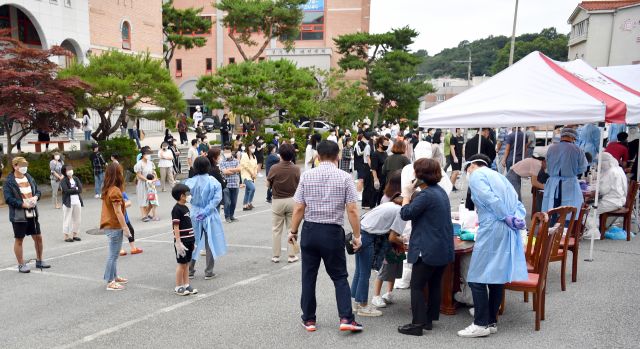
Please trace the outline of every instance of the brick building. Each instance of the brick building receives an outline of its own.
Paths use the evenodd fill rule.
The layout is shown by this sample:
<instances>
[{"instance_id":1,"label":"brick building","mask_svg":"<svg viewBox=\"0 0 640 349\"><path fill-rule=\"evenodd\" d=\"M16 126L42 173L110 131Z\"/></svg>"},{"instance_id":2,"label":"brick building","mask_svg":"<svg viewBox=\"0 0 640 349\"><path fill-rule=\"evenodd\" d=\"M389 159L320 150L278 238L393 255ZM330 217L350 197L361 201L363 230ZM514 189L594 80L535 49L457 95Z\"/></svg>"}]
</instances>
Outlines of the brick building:
<instances>
[{"instance_id":1,"label":"brick building","mask_svg":"<svg viewBox=\"0 0 640 349\"><path fill-rule=\"evenodd\" d=\"M295 50L287 53L280 42L272 40L259 59L275 59L288 58L303 67L314 66L325 69L336 68L339 59L332 39L343 34L369 31L370 0L311 0L305 5L300 37L295 42ZM203 103L194 95L198 78L202 75L212 73L218 67L243 60L233 41L228 36L228 30L222 26L220 19L225 15L211 5L215 0L174 0L174 7L179 8L195 7L203 9L201 15L210 18L214 24L209 33L193 33L207 38L207 45L187 51L177 50L171 63L171 73L190 106L190 115L195 110L195 106ZM358 79L363 76L363 72L348 72L347 79ZM242 47L249 56L258 52L258 47ZM262 42L262 38L258 38L257 42Z\"/></svg>"}]
</instances>

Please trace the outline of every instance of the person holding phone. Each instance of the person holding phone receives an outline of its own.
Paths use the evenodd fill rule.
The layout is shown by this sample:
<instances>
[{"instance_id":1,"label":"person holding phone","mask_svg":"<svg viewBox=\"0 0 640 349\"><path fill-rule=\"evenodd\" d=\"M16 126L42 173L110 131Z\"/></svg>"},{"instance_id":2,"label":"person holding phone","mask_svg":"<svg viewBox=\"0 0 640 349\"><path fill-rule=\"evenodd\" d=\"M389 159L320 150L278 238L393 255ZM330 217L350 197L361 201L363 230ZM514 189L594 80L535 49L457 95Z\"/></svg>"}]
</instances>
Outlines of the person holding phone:
<instances>
[{"instance_id":1,"label":"person holding phone","mask_svg":"<svg viewBox=\"0 0 640 349\"><path fill-rule=\"evenodd\" d=\"M288 241L293 244L298 240L298 229L304 217L300 242L302 266L302 293L301 297L302 323L306 330L311 332L316 330L316 281L320 262L323 261L326 269L334 284L340 321L339 326L340 331L361 332L363 327L354 318L351 302L351 291L349 285L345 249L345 236L343 228L345 208L353 233L353 249L358 250L361 245L359 214L357 204L357 193L352 177L337 167L338 162L339 148L335 142L323 140L316 147L320 162L318 166L303 173L293 199L295 203Z\"/></svg>"}]
</instances>

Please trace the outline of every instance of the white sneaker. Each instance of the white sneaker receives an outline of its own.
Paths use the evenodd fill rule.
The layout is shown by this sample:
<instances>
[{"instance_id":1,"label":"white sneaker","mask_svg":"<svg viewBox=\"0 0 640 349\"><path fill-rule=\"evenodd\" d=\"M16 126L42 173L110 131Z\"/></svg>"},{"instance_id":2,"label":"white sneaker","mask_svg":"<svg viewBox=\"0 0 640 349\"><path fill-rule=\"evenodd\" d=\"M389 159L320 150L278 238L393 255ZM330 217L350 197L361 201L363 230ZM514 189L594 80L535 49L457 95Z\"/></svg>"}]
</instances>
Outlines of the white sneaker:
<instances>
[{"instance_id":1,"label":"white sneaker","mask_svg":"<svg viewBox=\"0 0 640 349\"><path fill-rule=\"evenodd\" d=\"M457 332L458 336L466 338L484 337L489 335L491 333L489 328L488 327L484 327L478 326L473 323L472 324L463 330L461 330Z\"/></svg>"},{"instance_id":2,"label":"white sneaker","mask_svg":"<svg viewBox=\"0 0 640 349\"><path fill-rule=\"evenodd\" d=\"M490 334L496 334L498 331L497 324L493 323L495 324L490 324L488 327L489 331L490 329Z\"/></svg>"},{"instance_id":3,"label":"white sneaker","mask_svg":"<svg viewBox=\"0 0 640 349\"><path fill-rule=\"evenodd\" d=\"M392 293L387 292L387 293L384 294L383 293L382 298L386 304L390 304L394 303L393 300L394 297Z\"/></svg>"},{"instance_id":4,"label":"white sneaker","mask_svg":"<svg viewBox=\"0 0 640 349\"><path fill-rule=\"evenodd\" d=\"M384 301L382 297L378 296L374 296L371 301L371 304L376 307L381 308L383 308L387 306L386 302Z\"/></svg>"},{"instance_id":5,"label":"white sneaker","mask_svg":"<svg viewBox=\"0 0 640 349\"><path fill-rule=\"evenodd\" d=\"M469 308L469 312L472 317L476 316L475 315L474 308L472 307L473 308Z\"/></svg>"},{"instance_id":6,"label":"white sneaker","mask_svg":"<svg viewBox=\"0 0 640 349\"><path fill-rule=\"evenodd\" d=\"M369 305L362 307L361 305L357 311L357 315L359 316L368 317L374 317L381 316L382 312L378 310L373 306L370 303Z\"/></svg>"},{"instance_id":7,"label":"white sneaker","mask_svg":"<svg viewBox=\"0 0 640 349\"><path fill-rule=\"evenodd\" d=\"M100 197L99 193L98 195L97 193L94 197L97 199L101 198Z\"/></svg>"},{"instance_id":8,"label":"white sneaker","mask_svg":"<svg viewBox=\"0 0 640 349\"><path fill-rule=\"evenodd\" d=\"M262 173L258 173L258 177L263 177Z\"/></svg>"}]
</instances>

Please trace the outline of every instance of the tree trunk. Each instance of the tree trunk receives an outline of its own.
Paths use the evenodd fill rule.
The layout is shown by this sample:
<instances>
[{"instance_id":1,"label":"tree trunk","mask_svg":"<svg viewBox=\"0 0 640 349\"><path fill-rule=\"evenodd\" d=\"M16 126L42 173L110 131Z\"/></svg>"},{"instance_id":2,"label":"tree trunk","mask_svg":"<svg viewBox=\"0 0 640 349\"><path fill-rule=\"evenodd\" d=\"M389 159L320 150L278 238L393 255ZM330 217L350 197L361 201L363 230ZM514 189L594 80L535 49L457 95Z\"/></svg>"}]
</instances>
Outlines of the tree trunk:
<instances>
[{"instance_id":1,"label":"tree trunk","mask_svg":"<svg viewBox=\"0 0 640 349\"><path fill-rule=\"evenodd\" d=\"M92 135L95 140L98 141L106 140L108 136L108 130L111 126L110 119L105 115L107 111L101 111L99 110L97 111L100 117L100 124L99 124L97 129Z\"/></svg>"},{"instance_id":2,"label":"tree trunk","mask_svg":"<svg viewBox=\"0 0 640 349\"><path fill-rule=\"evenodd\" d=\"M234 43L236 47L243 58L245 62L249 60L242 47L235 37L233 36L232 31L231 32L230 30L228 35Z\"/></svg>"}]
</instances>

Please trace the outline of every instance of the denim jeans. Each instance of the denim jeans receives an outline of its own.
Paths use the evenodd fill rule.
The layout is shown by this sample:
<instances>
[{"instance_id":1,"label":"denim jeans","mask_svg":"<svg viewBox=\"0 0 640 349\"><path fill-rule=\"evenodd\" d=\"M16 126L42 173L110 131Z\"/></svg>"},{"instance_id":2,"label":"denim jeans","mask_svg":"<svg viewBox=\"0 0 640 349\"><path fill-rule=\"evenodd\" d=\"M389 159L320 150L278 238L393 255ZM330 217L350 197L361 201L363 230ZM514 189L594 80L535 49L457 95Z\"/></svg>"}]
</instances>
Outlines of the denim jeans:
<instances>
[{"instance_id":1,"label":"denim jeans","mask_svg":"<svg viewBox=\"0 0 640 349\"><path fill-rule=\"evenodd\" d=\"M137 144L138 148L141 148L140 141L137 130L132 129L128 129L128 134L131 139L135 140L136 144Z\"/></svg>"},{"instance_id":2,"label":"denim jeans","mask_svg":"<svg viewBox=\"0 0 640 349\"><path fill-rule=\"evenodd\" d=\"M487 326L491 324L497 323L497 314L502 300L504 284L486 284L469 282L468 284L471 290L474 304L474 323L478 326Z\"/></svg>"},{"instance_id":3,"label":"denim jeans","mask_svg":"<svg viewBox=\"0 0 640 349\"><path fill-rule=\"evenodd\" d=\"M84 131L84 140L86 141L90 141L91 139L91 135L92 131Z\"/></svg>"},{"instance_id":4,"label":"denim jeans","mask_svg":"<svg viewBox=\"0 0 640 349\"><path fill-rule=\"evenodd\" d=\"M230 219L234 217L235 209L237 204L237 200L239 192L239 188L225 188L223 191L224 211L225 219Z\"/></svg>"},{"instance_id":5,"label":"denim jeans","mask_svg":"<svg viewBox=\"0 0 640 349\"><path fill-rule=\"evenodd\" d=\"M373 244L374 236L361 229L361 236L362 246L355 255L355 269L351 287L351 297L354 298L357 303L367 303L368 299L369 284L373 260L374 248Z\"/></svg>"},{"instance_id":6,"label":"denim jeans","mask_svg":"<svg viewBox=\"0 0 640 349\"><path fill-rule=\"evenodd\" d=\"M123 229L105 229L105 234L108 238L109 250L105 271L104 278L105 281L110 282L114 280L117 276L117 261L121 247L123 239Z\"/></svg>"},{"instance_id":7,"label":"denim jeans","mask_svg":"<svg viewBox=\"0 0 640 349\"><path fill-rule=\"evenodd\" d=\"M303 321L316 321L316 288L317 276L321 261L323 262L326 270L334 284L336 301L338 310L339 318L353 321L354 318L351 303L346 262L345 241L344 231L341 226L330 224L323 224L304 221L300 237L301 257L302 287L301 304Z\"/></svg>"},{"instance_id":8,"label":"denim jeans","mask_svg":"<svg viewBox=\"0 0 640 349\"><path fill-rule=\"evenodd\" d=\"M95 186L94 190L96 195L100 195L101 193L104 180L104 172L103 172L98 175L95 175L94 173Z\"/></svg>"},{"instance_id":9,"label":"denim jeans","mask_svg":"<svg viewBox=\"0 0 640 349\"><path fill-rule=\"evenodd\" d=\"M246 204L252 203L255 192L255 185L253 181L248 179L243 180L246 187L245 188L245 193L243 201L243 205L248 205Z\"/></svg>"}]
</instances>

